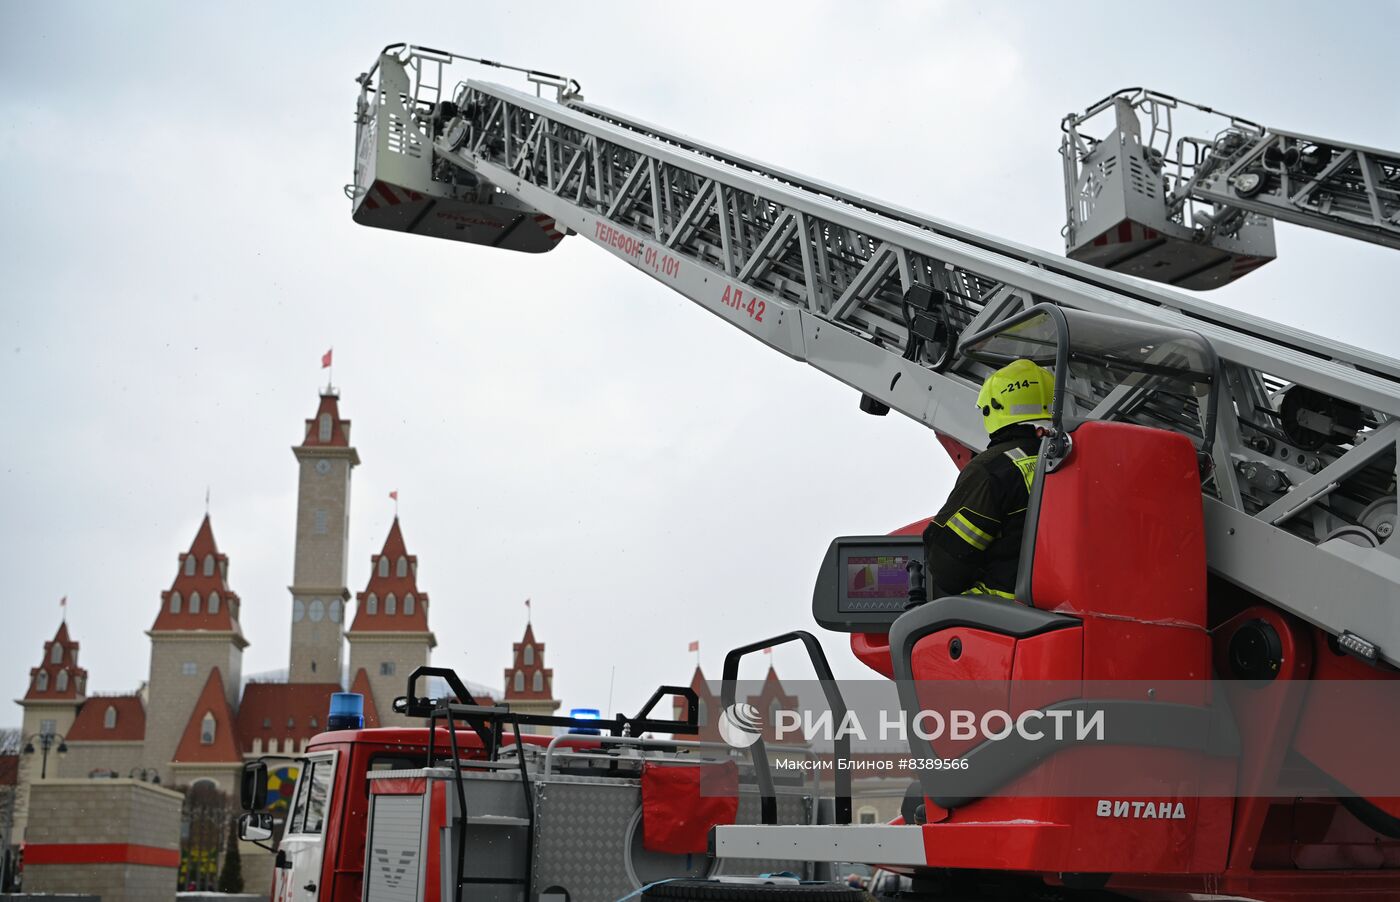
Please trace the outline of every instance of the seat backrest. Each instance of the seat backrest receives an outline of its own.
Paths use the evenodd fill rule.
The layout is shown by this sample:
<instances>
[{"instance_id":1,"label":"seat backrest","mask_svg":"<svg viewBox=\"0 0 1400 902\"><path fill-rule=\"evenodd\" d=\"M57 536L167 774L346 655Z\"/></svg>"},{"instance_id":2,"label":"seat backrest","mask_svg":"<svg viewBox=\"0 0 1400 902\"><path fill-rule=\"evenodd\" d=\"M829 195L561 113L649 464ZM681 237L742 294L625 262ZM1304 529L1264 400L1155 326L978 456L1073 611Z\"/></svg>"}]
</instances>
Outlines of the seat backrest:
<instances>
[{"instance_id":1,"label":"seat backrest","mask_svg":"<svg viewBox=\"0 0 1400 902\"><path fill-rule=\"evenodd\" d=\"M1046 473L1043 453L1027 515L1027 533L1018 580L1017 599L1036 607L1070 614L1099 615L1204 627L1206 622L1205 547L1201 489L1195 447L1184 435L1130 424L1089 420L1071 432L1072 452L1053 472Z\"/></svg>"}]
</instances>

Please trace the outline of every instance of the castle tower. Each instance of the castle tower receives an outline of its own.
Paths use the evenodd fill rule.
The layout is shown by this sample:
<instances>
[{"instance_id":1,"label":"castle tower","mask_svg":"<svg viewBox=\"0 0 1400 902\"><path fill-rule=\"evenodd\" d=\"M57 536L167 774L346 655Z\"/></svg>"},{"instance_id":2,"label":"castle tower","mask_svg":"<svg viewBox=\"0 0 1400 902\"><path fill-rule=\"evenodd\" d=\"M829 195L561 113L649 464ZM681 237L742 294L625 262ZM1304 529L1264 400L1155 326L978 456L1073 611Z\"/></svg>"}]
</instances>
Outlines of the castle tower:
<instances>
[{"instance_id":1,"label":"castle tower","mask_svg":"<svg viewBox=\"0 0 1400 902\"><path fill-rule=\"evenodd\" d=\"M196 703L215 669L222 674L220 683L227 705L236 707L241 678L242 652L247 646L239 621L239 599L227 582L228 558L217 549L210 519L206 514L187 553L181 554L172 586L161 594L161 608L150 631L151 651L143 766L158 770L164 783L170 784L173 777L170 766Z\"/></svg>"},{"instance_id":2,"label":"castle tower","mask_svg":"<svg viewBox=\"0 0 1400 902\"><path fill-rule=\"evenodd\" d=\"M697 663L688 687L696 691L698 704L697 714L699 733L692 738L704 741L723 741L718 729L718 717L723 708L718 682L708 681ZM687 705L681 697L677 696L673 700L672 718L676 720L684 720L687 713Z\"/></svg>"},{"instance_id":3,"label":"castle tower","mask_svg":"<svg viewBox=\"0 0 1400 902\"><path fill-rule=\"evenodd\" d=\"M766 741L772 743L779 742L776 732L779 711L800 710L800 699L786 691L771 662L758 691L736 698L736 703L747 703L760 711L763 725L763 735ZM719 729L719 718L724 709L721 682L707 680L698 664L688 685L697 693L699 733L694 738L704 741L724 741ZM686 702L677 696L673 701L672 715L675 720L683 720L686 715ZM740 681L740 688L746 691L754 689L753 682ZM790 736L785 736L780 742L787 744L799 742Z\"/></svg>"},{"instance_id":4,"label":"castle tower","mask_svg":"<svg viewBox=\"0 0 1400 902\"><path fill-rule=\"evenodd\" d=\"M428 663L430 651L437 643L428 623L428 597L416 585L417 557L407 552L399 521L396 516L380 553L371 557L371 576L365 590L357 594L356 616L347 635L350 645L350 672L355 683L366 677L381 726L416 726L422 723L393 712L392 699L405 693L407 676L417 667Z\"/></svg>"},{"instance_id":5,"label":"castle tower","mask_svg":"<svg viewBox=\"0 0 1400 902\"><path fill-rule=\"evenodd\" d=\"M505 670L504 700L513 712L552 715L559 709L561 702L553 698L553 671L544 666L544 644L537 641L533 632L532 624L528 623L521 642L513 644L512 666ZM550 733L549 728L522 728L522 732Z\"/></svg>"},{"instance_id":6,"label":"castle tower","mask_svg":"<svg viewBox=\"0 0 1400 902\"><path fill-rule=\"evenodd\" d=\"M292 449L299 466L299 479L293 583L289 590L292 596L292 614L289 679L292 683L341 683L341 659L345 605L351 597L347 585L347 552L351 471L360 461L357 451L350 444L350 422L339 417L337 391L328 387L321 394L316 417L307 420L302 443Z\"/></svg>"},{"instance_id":7,"label":"castle tower","mask_svg":"<svg viewBox=\"0 0 1400 902\"><path fill-rule=\"evenodd\" d=\"M800 699L786 691L771 662L759 691L748 698L748 702L761 712L764 739L768 742L779 742L776 733L780 711L800 710ZM789 743L794 741L789 737L782 741Z\"/></svg>"},{"instance_id":8,"label":"castle tower","mask_svg":"<svg viewBox=\"0 0 1400 902\"><path fill-rule=\"evenodd\" d=\"M59 745L70 729L84 700L87 672L77 664L79 644L71 639L64 621L51 641L46 642L39 665L30 671L30 681L24 698L17 702L23 709L21 748L32 748L33 752L23 753L19 756L12 843L22 841L27 815L29 786L42 778L54 779L62 775ZM49 743L45 769L43 745Z\"/></svg>"}]
</instances>

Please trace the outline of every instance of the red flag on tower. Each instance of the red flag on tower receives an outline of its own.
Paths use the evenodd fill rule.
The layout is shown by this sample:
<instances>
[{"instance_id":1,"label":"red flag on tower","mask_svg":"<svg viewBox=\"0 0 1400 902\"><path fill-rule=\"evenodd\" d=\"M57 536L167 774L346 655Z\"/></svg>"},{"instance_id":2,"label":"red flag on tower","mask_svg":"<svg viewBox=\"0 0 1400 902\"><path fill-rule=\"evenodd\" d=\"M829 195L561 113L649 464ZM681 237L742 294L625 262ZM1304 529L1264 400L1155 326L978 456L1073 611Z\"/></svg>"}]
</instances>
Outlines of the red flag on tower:
<instances>
[{"instance_id":1,"label":"red flag on tower","mask_svg":"<svg viewBox=\"0 0 1400 902\"><path fill-rule=\"evenodd\" d=\"M329 349L322 355L321 362L322 368L327 368L332 367L333 349Z\"/></svg>"},{"instance_id":2,"label":"red flag on tower","mask_svg":"<svg viewBox=\"0 0 1400 902\"><path fill-rule=\"evenodd\" d=\"M688 650L690 652L698 652L700 643L696 640L689 643Z\"/></svg>"},{"instance_id":3,"label":"red flag on tower","mask_svg":"<svg viewBox=\"0 0 1400 902\"><path fill-rule=\"evenodd\" d=\"M762 650L762 654L771 655L773 651L772 647L766 647Z\"/></svg>"},{"instance_id":4,"label":"red flag on tower","mask_svg":"<svg viewBox=\"0 0 1400 902\"><path fill-rule=\"evenodd\" d=\"M398 501L398 491L394 490L389 493L389 497L393 500Z\"/></svg>"}]
</instances>

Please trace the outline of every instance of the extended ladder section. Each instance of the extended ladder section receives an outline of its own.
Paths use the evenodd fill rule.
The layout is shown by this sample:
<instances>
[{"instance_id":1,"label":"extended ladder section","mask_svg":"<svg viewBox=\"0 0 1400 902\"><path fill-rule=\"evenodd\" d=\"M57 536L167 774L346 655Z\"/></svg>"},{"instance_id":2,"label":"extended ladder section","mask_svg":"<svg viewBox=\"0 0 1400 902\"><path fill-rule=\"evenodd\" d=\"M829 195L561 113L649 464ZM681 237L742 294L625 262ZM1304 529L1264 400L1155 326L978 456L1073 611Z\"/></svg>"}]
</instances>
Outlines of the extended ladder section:
<instances>
[{"instance_id":1,"label":"extended ladder section","mask_svg":"<svg viewBox=\"0 0 1400 902\"><path fill-rule=\"evenodd\" d=\"M987 441L973 399L987 368L957 354L957 339L1041 302L1188 329L1210 340L1221 360L1222 395L1205 492L1210 566L1215 574L1343 638L1355 652L1400 663L1400 541L1393 541L1400 410L1400 363L1080 263L963 229L710 146L583 102L569 82L535 74L536 95L481 81L459 82L450 97L436 97L417 74L463 57L395 45L361 81L353 216L363 224L531 252L550 250L563 234L577 233L770 346L861 391L863 410L895 409L971 449ZM1129 391L1084 372L1062 387L1068 411L1081 417L1105 416L1180 431L1205 447L1197 405L1177 403L1170 392ZM900 467L872 448L866 467ZM539 96L539 86L554 88L557 100Z\"/></svg>"},{"instance_id":2,"label":"extended ladder section","mask_svg":"<svg viewBox=\"0 0 1400 902\"><path fill-rule=\"evenodd\" d=\"M1152 91L1136 88L1118 92L1062 122L1067 214L1066 247L1069 257L1121 272L1193 289L1209 289L1231 282L1275 258L1272 222L1278 220L1400 249L1400 153L1278 130Z\"/></svg>"}]
</instances>

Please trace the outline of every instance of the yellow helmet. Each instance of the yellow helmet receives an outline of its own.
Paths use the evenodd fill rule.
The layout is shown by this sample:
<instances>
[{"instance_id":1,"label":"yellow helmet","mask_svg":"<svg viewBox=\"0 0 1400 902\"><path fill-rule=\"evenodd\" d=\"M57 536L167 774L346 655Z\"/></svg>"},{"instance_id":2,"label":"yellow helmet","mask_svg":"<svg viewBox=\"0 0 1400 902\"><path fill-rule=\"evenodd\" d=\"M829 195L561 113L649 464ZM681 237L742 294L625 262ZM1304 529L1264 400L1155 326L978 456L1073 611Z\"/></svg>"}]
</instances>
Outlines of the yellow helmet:
<instances>
[{"instance_id":1,"label":"yellow helmet","mask_svg":"<svg viewBox=\"0 0 1400 902\"><path fill-rule=\"evenodd\" d=\"M1029 421L1050 419L1055 387L1054 375L1048 370L1026 359L1018 359L998 370L985 380L976 402L982 414L984 425L989 435L1009 425Z\"/></svg>"}]
</instances>

